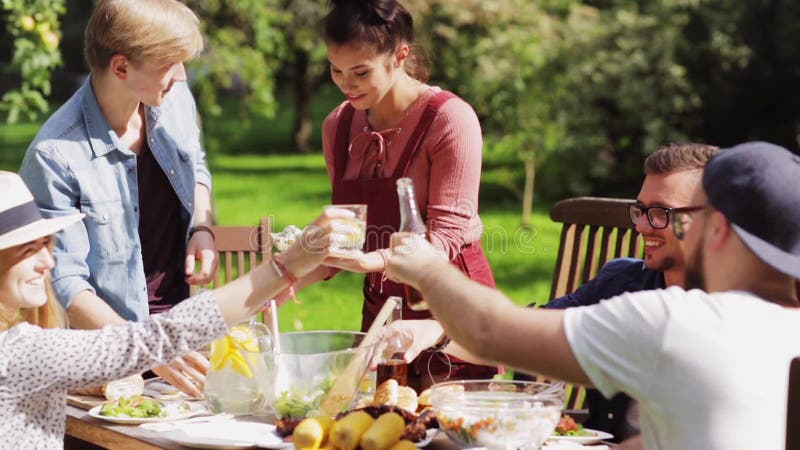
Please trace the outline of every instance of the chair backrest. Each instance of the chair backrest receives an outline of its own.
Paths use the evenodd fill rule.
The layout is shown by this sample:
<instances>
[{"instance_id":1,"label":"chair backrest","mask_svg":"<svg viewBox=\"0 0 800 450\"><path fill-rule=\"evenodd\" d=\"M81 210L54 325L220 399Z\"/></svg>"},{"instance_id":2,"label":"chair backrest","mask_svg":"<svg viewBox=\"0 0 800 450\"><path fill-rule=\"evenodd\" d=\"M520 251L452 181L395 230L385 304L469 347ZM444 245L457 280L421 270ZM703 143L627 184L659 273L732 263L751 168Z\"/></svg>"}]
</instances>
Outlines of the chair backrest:
<instances>
[{"instance_id":1,"label":"chair backrest","mask_svg":"<svg viewBox=\"0 0 800 450\"><path fill-rule=\"evenodd\" d=\"M203 287L213 289L231 281L248 272L262 261L271 258L270 222L268 218L262 218L257 226L216 226L212 227L215 237L215 242L220 259L219 268L213 282Z\"/></svg>"},{"instance_id":2,"label":"chair backrest","mask_svg":"<svg viewBox=\"0 0 800 450\"><path fill-rule=\"evenodd\" d=\"M551 207L550 216L552 220L563 224L555 269L551 289L551 299L563 296L574 291L581 285L597 275L600 268L610 260L621 257L642 257L643 247L630 217L628 205L634 200L609 198L579 197L560 201ZM580 410L584 408L586 393L585 387L567 384L565 410ZM554 381L539 376L539 380Z\"/></svg>"},{"instance_id":3,"label":"chair backrest","mask_svg":"<svg viewBox=\"0 0 800 450\"><path fill-rule=\"evenodd\" d=\"M551 298L559 297L574 291L581 285L595 276L603 265L614 258L625 257L641 258L643 253L643 245L630 218L628 206L633 200L609 198L579 197L564 200L557 203L551 208L550 215L553 221L563 223L558 255L551 290Z\"/></svg>"},{"instance_id":4,"label":"chair backrest","mask_svg":"<svg viewBox=\"0 0 800 450\"><path fill-rule=\"evenodd\" d=\"M796 357L791 361L789 374L788 395L787 421L786 426L786 450L800 450L800 357Z\"/></svg>"}]
</instances>

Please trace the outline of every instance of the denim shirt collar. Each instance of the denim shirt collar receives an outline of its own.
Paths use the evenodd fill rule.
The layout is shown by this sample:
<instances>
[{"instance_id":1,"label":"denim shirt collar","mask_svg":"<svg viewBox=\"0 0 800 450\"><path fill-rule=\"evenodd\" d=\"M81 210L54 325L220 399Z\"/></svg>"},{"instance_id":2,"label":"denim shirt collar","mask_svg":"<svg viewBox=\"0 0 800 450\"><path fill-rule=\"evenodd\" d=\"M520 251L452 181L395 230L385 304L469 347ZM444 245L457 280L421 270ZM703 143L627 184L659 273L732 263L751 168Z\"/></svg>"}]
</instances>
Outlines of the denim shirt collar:
<instances>
[{"instance_id":1,"label":"denim shirt collar","mask_svg":"<svg viewBox=\"0 0 800 450\"><path fill-rule=\"evenodd\" d=\"M116 132L111 128L106 119L98 102L92 86L92 74L84 82L79 91L82 96L82 106L84 119L89 136L90 145L96 157L100 157L105 155L115 149L127 154L131 153L126 147L122 145ZM161 115L160 108L155 107L145 106L145 119L147 130L147 134L151 135Z\"/></svg>"}]
</instances>

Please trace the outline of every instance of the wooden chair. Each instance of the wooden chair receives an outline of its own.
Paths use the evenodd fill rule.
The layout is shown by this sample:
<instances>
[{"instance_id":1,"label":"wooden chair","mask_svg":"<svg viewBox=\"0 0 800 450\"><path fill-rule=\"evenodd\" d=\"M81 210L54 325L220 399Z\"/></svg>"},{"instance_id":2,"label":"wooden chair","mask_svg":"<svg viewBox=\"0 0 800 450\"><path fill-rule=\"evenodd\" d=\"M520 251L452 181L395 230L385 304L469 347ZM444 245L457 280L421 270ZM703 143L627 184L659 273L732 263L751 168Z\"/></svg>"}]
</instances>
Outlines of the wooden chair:
<instances>
[{"instance_id":1,"label":"wooden chair","mask_svg":"<svg viewBox=\"0 0 800 450\"><path fill-rule=\"evenodd\" d=\"M609 198L579 197L564 200L557 203L551 208L550 215L552 220L563 224L558 254L551 289L551 299L563 296L574 291L584 283L596 276L600 268L610 260L621 257L642 257L643 246L633 223L630 218L628 205L634 200ZM565 406L566 410L583 410L585 401L586 393L584 386L568 385Z\"/></svg>"},{"instance_id":2,"label":"wooden chair","mask_svg":"<svg viewBox=\"0 0 800 450\"><path fill-rule=\"evenodd\" d=\"M551 298L556 298L575 291L579 286L595 276L603 265L614 258L625 257L641 258L643 254L643 245L630 218L628 206L634 200L607 198L579 197L564 200L557 203L551 208L550 215L553 221L563 223L558 256L551 289Z\"/></svg>"},{"instance_id":3,"label":"wooden chair","mask_svg":"<svg viewBox=\"0 0 800 450\"><path fill-rule=\"evenodd\" d=\"M214 280L203 288L213 289L231 281L248 272L262 261L271 259L271 248L272 244L269 233L270 229L269 219L264 217L257 226L216 226L212 227L215 237L215 241L220 259L219 268Z\"/></svg>"},{"instance_id":4,"label":"wooden chair","mask_svg":"<svg viewBox=\"0 0 800 450\"><path fill-rule=\"evenodd\" d=\"M790 366L788 390L788 401L786 431L786 450L800 450L800 357L796 357L791 362Z\"/></svg>"}]
</instances>

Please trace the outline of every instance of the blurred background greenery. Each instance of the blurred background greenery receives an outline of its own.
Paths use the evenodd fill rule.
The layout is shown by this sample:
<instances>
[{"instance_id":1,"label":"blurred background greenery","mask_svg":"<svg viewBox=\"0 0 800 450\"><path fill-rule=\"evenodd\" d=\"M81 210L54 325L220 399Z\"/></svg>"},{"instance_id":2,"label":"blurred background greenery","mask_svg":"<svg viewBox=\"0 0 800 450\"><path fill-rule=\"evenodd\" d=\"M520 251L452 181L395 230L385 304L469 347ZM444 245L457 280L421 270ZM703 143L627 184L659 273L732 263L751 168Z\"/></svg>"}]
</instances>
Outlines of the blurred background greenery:
<instances>
[{"instance_id":1,"label":"blurred background greenery","mask_svg":"<svg viewBox=\"0 0 800 450\"><path fill-rule=\"evenodd\" d=\"M489 256L501 287L516 301L546 300L559 234L545 213L556 199L577 195L636 196L644 158L664 142L692 140L725 146L754 139L773 141L796 152L800 123L800 2L785 0L403 0L416 20L417 49L429 58L433 83L453 91L472 104L480 117L485 139L480 212L489 228L506 233ZM320 124L342 97L329 80L324 44L318 34L318 22L327 9L327 0L185 0L201 19L208 50L190 65L190 81L202 113L205 144L215 179L215 200L220 224L254 224L262 214L273 215L277 226L306 223L330 197L320 150ZM0 127L0 168L16 170L26 147L46 115L67 98L87 75L82 55L82 32L94 2L83 0L0 0L0 103L0 114L9 124ZM360 293L359 276L345 275L302 293L303 304L287 307L282 327L357 327ZM511 244L523 238L533 250L522 251Z\"/></svg>"}]
</instances>

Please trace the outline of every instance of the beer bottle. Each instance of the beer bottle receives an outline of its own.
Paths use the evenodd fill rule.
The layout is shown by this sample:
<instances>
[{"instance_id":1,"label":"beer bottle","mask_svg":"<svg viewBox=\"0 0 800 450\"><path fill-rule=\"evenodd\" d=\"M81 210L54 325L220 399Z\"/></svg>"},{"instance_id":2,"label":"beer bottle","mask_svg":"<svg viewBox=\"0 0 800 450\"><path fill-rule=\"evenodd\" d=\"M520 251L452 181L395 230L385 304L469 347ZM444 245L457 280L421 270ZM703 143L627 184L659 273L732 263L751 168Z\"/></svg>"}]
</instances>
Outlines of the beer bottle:
<instances>
[{"instance_id":1,"label":"beer bottle","mask_svg":"<svg viewBox=\"0 0 800 450\"><path fill-rule=\"evenodd\" d=\"M380 361L377 366L376 377L376 386L379 386L389 379L395 379L400 386L407 386L408 382L407 378L408 366L404 358L404 354L410 347L413 341L413 336L408 331L395 331L392 335L388 336L383 343L384 347ZM397 300L396 306L387 325L402 320L402 299L399 297L389 297Z\"/></svg>"},{"instance_id":2,"label":"beer bottle","mask_svg":"<svg viewBox=\"0 0 800 450\"><path fill-rule=\"evenodd\" d=\"M396 181L401 219L399 231L416 233L424 238L426 237L426 226L419 212L415 197L413 183L410 178L404 177ZM429 307L422 297L421 293L409 285L405 285L405 297L406 303L409 309L417 311L428 310Z\"/></svg>"}]
</instances>

